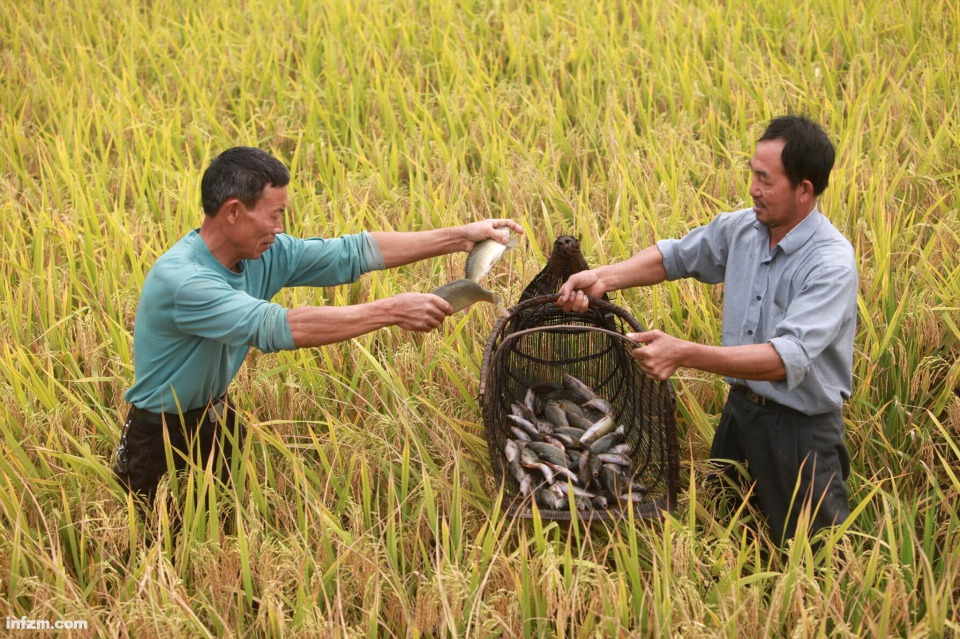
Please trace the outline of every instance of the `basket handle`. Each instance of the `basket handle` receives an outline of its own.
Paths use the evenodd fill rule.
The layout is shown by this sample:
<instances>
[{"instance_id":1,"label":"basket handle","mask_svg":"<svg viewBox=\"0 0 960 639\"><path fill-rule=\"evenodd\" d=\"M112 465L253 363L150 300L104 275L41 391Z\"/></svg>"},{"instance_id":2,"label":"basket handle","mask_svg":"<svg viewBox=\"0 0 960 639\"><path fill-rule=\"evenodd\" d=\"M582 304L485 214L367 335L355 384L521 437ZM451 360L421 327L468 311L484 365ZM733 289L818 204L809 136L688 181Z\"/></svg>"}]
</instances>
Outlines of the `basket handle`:
<instances>
[{"instance_id":1,"label":"basket handle","mask_svg":"<svg viewBox=\"0 0 960 639\"><path fill-rule=\"evenodd\" d=\"M568 333L574 333L587 331L601 333L624 340L638 347L637 343L622 333L599 327L585 325L563 324L544 326L531 328L513 332L506 336L494 352L490 361L495 361L501 349L509 343L522 336L528 334L540 332L547 333L551 332Z\"/></svg>"}]
</instances>

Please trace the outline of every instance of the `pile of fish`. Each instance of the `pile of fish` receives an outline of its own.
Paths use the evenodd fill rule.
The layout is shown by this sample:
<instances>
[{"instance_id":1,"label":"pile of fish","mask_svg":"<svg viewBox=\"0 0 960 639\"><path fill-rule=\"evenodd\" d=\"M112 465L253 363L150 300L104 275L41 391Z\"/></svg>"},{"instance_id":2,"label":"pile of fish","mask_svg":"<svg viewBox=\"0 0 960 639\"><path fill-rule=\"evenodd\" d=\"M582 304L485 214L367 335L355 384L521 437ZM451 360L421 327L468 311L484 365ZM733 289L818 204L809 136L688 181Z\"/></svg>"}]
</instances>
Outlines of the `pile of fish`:
<instances>
[{"instance_id":1,"label":"pile of fish","mask_svg":"<svg viewBox=\"0 0 960 639\"><path fill-rule=\"evenodd\" d=\"M527 390L522 402L513 402L507 420L513 437L506 440L504 450L510 475L517 481L523 497L532 496L541 507L552 510L591 510L643 501L647 488L632 481L631 445L624 441L625 427L618 424L611 404L574 376L563 373L562 385L547 383L536 384Z\"/></svg>"},{"instance_id":2,"label":"pile of fish","mask_svg":"<svg viewBox=\"0 0 960 639\"><path fill-rule=\"evenodd\" d=\"M508 237L506 245L494 239L488 239L477 243L468 255L465 264L465 277L445 284L432 291L432 293L441 297L451 304L455 313L477 302L493 303L504 317L508 315L501 296L483 287L479 282L501 258L505 252L511 250L517 245L519 238L506 229L505 233Z\"/></svg>"}]
</instances>

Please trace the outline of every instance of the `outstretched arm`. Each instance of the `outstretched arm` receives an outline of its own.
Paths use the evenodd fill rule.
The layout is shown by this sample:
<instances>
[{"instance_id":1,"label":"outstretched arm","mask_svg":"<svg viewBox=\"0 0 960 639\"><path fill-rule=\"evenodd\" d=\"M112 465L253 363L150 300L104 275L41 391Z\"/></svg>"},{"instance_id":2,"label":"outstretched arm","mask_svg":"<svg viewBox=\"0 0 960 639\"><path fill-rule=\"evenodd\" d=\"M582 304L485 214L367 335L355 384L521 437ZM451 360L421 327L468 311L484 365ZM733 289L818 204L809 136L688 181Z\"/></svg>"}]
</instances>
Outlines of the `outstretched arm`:
<instances>
[{"instance_id":1,"label":"outstretched arm","mask_svg":"<svg viewBox=\"0 0 960 639\"><path fill-rule=\"evenodd\" d=\"M720 375L750 380L777 381L786 379L786 369L780 356L772 344L768 343L733 346L710 346L679 339L657 330L640 333L631 333L626 336L643 345L632 352L649 378L665 381L680 367L692 368Z\"/></svg>"},{"instance_id":2,"label":"outstretched arm","mask_svg":"<svg viewBox=\"0 0 960 639\"><path fill-rule=\"evenodd\" d=\"M585 296L598 298L605 293L635 286L647 286L665 281L666 277L662 255L658 247L654 245L639 252L627 260L574 274L560 287L557 305L563 307L564 311L585 312L589 306Z\"/></svg>"},{"instance_id":3,"label":"outstretched arm","mask_svg":"<svg viewBox=\"0 0 960 639\"><path fill-rule=\"evenodd\" d=\"M469 251L479 242L492 237L506 244L508 238L504 231L523 233L523 227L509 219L494 219L464 225L427 231L409 232L375 232L371 233L379 246L387 269L429 258L460 251Z\"/></svg>"},{"instance_id":4,"label":"outstretched arm","mask_svg":"<svg viewBox=\"0 0 960 639\"><path fill-rule=\"evenodd\" d=\"M435 295L416 293L406 293L367 303L335 307L307 306L289 309L287 313L287 319L296 348L321 346L347 340L389 326L397 326L406 330L424 332L437 328L453 310L449 303Z\"/></svg>"}]
</instances>

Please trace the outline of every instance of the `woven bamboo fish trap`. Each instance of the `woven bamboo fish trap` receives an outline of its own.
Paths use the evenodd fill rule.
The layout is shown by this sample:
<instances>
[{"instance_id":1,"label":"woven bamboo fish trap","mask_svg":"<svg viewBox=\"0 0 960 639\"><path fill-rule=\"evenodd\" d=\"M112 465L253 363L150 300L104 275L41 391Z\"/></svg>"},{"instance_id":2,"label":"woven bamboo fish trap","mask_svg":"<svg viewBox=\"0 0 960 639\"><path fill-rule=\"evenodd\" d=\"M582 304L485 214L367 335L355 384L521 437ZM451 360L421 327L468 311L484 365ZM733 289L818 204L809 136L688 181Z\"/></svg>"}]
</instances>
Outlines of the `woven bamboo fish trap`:
<instances>
[{"instance_id":1,"label":"woven bamboo fish trap","mask_svg":"<svg viewBox=\"0 0 960 639\"><path fill-rule=\"evenodd\" d=\"M631 353L637 345L624 334L645 329L625 310L604 299L590 299L587 313L565 312L556 305L557 294L533 295L547 288L559 285L551 273L537 275L544 287L528 286L530 293L495 324L483 353L479 396L494 478L504 489L509 515L528 518L533 516L533 498L521 493L519 484L509 471L504 451L507 440L513 437L507 417L512 403L521 402L529 387L544 383L561 384L564 373L575 376L612 404L617 423L625 428L624 441L630 444L631 474L634 480L647 488L642 502L612 502L608 508L577 510L576 517L581 520L613 520L629 518L631 508L635 518L659 517L664 510L671 511L675 505L679 481L679 448L676 431L674 394L670 383L648 379ZM551 510L537 504L542 519L571 520L575 514L570 510ZM585 261L577 270L587 267Z\"/></svg>"}]
</instances>

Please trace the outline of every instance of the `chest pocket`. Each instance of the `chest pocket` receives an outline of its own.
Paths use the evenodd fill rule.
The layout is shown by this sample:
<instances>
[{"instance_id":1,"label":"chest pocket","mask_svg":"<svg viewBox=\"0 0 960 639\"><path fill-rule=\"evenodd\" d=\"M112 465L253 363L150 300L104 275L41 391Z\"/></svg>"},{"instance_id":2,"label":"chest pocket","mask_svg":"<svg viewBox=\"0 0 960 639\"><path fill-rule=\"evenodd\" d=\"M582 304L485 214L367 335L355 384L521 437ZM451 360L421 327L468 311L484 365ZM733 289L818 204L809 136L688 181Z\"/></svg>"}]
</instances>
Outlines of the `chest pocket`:
<instances>
[{"instance_id":1,"label":"chest pocket","mask_svg":"<svg viewBox=\"0 0 960 639\"><path fill-rule=\"evenodd\" d=\"M789 279L781 277L779 281L774 280L769 283L773 293L770 317L772 325L771 328L775 328L778 323L784 318L794 296L791 283Z\"/></svg>"}]
</instances>

